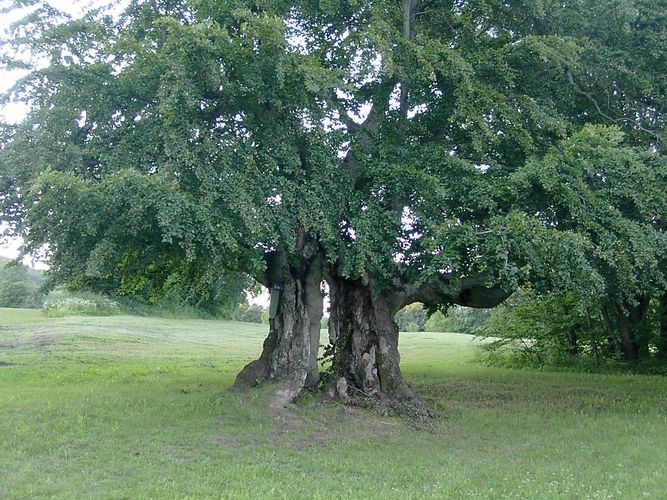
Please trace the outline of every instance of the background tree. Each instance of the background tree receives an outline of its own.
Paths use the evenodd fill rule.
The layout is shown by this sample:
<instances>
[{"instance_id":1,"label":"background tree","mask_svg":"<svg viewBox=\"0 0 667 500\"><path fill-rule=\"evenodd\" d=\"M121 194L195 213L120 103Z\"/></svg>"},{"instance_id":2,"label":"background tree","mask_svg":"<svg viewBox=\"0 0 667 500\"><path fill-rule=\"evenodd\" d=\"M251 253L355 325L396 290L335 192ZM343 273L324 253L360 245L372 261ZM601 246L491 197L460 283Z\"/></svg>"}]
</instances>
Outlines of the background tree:
<instances>
[{"instance_id":1,"label":"background tree","mask_svg":"<svg viewBox=\"0 0 667 500\"><path fill-rule=\"evenodd\" d=\"M418 303L413 303L399 310L395 316L394 319L398 326L400 332L420 332L425 331L425 326L427 319L427 314L423 307L423 305Z\"/></svg>"},{"instance_id":2,"label":"background tree","mask_svg":"<svg viewBox=\"0 0 667 500\"><path fill-rule=\"evenodd\" d=\"M624 145L624 135L616 128L588 127L555 147L544 157L529 162L512 176L514 193L523 201L526 211L536 213L545 226L579 234L589 241L589 247L581 257L589 261L594 274L585 281L577 284L578 292L584 301L598 305L610 337L618 339L625 361L635 363L648 352L648 344L642 331L651 298L660 295L667 285L664 257L667 246L667 235L657 224L667 209L667 161L655 151L634 148ZM600 288L593 286L597 281Z\"/></svg>"},{"instance_id":3,"label":"background tree","mask_svg":"<svg viewBox=\"0 0 667 500\"><path fill-rule=\"evenodd\" d=\"M21 308L39 308L44 298L44 294L41 289L43 278L42 273L10 260L0 257L0 307Z\"/></svg>"},{"instance_id":4,"label":"background tree","mask_svg":"<svg viewBox=\"0 0 667 500\"><path fill-rule=\"evenodd\" d=\"M248 322L257 323L262 323L264 314L267 311L261 306L256 304L240 303L234 311L232 315L232 319L236 321Z\"/></svg>"},{"instance_id":5,"label":"background tree","mask_svg":"<svg viewBox=\"0 0 667 500\"><path fill-rule=\"evenodd\" d=\"M425 330L431 332L453 332L469 334L476 334L478 330L486 325L492 313L496 309L476 309L457 306L452 306L443 313L442 311L437 311L430 316L426 322L425 326Z\"/></svg>"},{"instance_id":6,"label":"background tree","mask_svg":"<svg viewBox=\"0 0 667 500\"><path fill-rule=\"evenodd\" d=\"M607 337L602 319L597 308L584 301L573 292L561 294L536 293L533 289L526 289L515 293L512 298L495 310L486 324L476 331L478 335L492 340L483 347L492 353L492 359L500 353L502 358L507 358L516 363L541 366L572 363L582 354L589 355L598 363L607 355Z\"/></svg>"},{"instance_id":7,"label":"background tree","mask_svg":"<svg viewBox=\"0 0 667 500\"><path fill-rule=\"evenodd\" d=\"M543 367L566 366L580 366L589 369L601 369L604 364L618 367L620 361L625 364L620 333L608 331L598 304L580 296L575 291L548 293L528 289L518 291L506 302L493 311L487 323L476 330L475 334L490 340L483 346L488 353L488 360L494 363ZM658 304L654 301L649 305L646 317L636 332L642 344L654 354L658 341ZM656 359L645 354L640 359L643 368L660 369Z\"/></svg>"}]
</instances>

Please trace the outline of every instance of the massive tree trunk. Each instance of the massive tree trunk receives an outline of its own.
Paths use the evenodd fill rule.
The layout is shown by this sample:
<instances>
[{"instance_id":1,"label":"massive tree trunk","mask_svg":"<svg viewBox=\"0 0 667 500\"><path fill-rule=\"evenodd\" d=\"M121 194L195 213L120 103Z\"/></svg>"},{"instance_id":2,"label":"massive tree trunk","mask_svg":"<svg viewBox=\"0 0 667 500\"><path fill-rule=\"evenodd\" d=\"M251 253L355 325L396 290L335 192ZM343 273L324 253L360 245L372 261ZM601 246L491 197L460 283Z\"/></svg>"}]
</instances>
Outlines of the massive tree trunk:
<instances>
[{"instance_id":1,"label":"massive tree trunk","mask_svg":"<svg viewBox=\"0 0 667 500\"><path fill-rule=\"evenodd\" d=\"M333 347L332 373L335 389L341 397L353 399L372 399L399 410L407 409L430 413L430 408L416 394L402 376L399 365L400 359L398 348L398 329L393 317L402 304L396 300L396 295L386 291L375 291L361 280L348 279L337 277L329 277L329 282L331 305L329 323L330 342Z\"/></svg>"},{"instance_id":2,"label":"massive tree trunk","mask_svg":"<svg viewBox=\"0 0 667 500\"><path fill-rule=\"evenodd\" d=\"M481 279L473 278L457 282L455 290L449 288L448 278L437 279L421 286L396 282L391 285L375 286L370 278L358 279L345 278L336 274L335 270L330 270L328 276L331 304L329 323L330 342L333 347L332 371L334 390L341 396L347 398L377 400L389 409L430 414L432 410L412 389L401 374L398 346L399 331L393 316L404 306L417 301L428 304L453 303L474 307L492 307L506 299L510 294L498 288L484 286Z\"/></svg>"},{"instance_id":3,"label":"massive tree trunk","mask_svg":"<svg viewBox=\"0 0 667 500\"><path fill-rule=\"evenodd\" d=\"M323 274L323 255L317 244L302 237L296 254L289 255L283 250L273 253L267 260L267 273L263 283L271 289L270 323L268 336L264 343L261 355L258 359L246 365L237 377L235 387L240 388L259 385L265 382L276 382L277 386L270 403L277 406L283 405L295 399L304 389L316 387L319 379L317 360L319 344L320 324L323 311L323 296L320 288Z\"/></svg>"}]
</instances>

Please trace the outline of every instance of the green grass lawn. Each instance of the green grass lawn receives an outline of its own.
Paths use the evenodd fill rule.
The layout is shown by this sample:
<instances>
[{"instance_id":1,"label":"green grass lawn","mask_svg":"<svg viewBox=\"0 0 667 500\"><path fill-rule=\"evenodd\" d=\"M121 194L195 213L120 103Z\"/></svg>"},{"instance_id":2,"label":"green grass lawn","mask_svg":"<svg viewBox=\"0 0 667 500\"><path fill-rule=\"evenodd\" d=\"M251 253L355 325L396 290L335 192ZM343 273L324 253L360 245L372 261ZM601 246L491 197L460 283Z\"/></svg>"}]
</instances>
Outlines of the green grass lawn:
<instances>
[{"instance_id":1,"label":"green grass lawn","mask_svg":"<svg viewBox=\"0 0 667 500\"><path fill-rule=\"evenodd\" d=\"M197 320L172 320L123 316L47 318L38 311L0 309L0 498L54 497L59 498L488 498L667 498L667 379L641 375L595 375L512 370L485 367L477 361L476 342L464 335L423 333L401 335L402 370L417 391L444 415L441 419L417 422L388 417L336 404L308 404L273 414L264 408L260 391L243 396L225 391L242 365L259 354L266 327L243 323Z\"/></svg>"}]
</instances>

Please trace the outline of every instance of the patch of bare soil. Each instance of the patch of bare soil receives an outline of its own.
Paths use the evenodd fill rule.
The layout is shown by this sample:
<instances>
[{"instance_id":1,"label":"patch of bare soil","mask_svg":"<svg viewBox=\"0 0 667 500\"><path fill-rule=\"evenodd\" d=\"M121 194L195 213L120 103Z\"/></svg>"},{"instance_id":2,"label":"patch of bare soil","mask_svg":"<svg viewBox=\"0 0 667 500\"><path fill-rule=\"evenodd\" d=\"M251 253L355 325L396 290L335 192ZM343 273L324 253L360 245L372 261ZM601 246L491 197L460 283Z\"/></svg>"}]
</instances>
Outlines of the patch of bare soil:
<instances>
[{"instance_id":1,"label":"patch of bare soil","mask_svg":"<svg viewBox=\"0 0 667 500\"><path fill-rule=\"evenodd\" d=\"M0 350L9 350L25 348L40 348L52 345L56 343L56 340L51 335L45 334L41 334L26 338L3 341L0 342Z\"/></svg>"},{"instance_id":2,"label":"patch of bare soil","mask_svg":"<svg viewBox=\"0 0 667 500\"><path fill-rule=\"evenodd\" d=\"M365 439L394 435L406 432L448 433L453 431L441 415L434 417L432 412L428 414L398 408L390 402L374 401L363 405L351 400L345 402L328 397L322 393L315 393L287 406L276 407L270 400L274 391L269 391L264 397L257 398L258 393L252 390L242 394L238 404L252 406L260 413L272 420L272 424L249 432L244 430L229 428L216 436L215 440L219 445L232 448L261 446L267 444L282 448L291 448L300 451L329 448L357 441L361 436ZM226 419L221 415L218 420L224 424Z\"/></svg>"}]
</instances>

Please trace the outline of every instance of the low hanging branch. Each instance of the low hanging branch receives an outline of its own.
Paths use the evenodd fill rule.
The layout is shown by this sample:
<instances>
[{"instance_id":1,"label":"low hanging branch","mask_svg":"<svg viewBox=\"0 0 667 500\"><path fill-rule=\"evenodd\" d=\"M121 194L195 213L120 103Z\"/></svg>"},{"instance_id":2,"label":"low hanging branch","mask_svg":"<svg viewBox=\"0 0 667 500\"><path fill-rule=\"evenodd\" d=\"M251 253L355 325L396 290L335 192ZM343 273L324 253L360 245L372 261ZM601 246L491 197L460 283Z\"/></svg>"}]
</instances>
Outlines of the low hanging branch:
<instances>
[{"instance_id":1,"label":"low hanging branch","mask_svg":"<svg viewBox=\"0 0 667 500\"><path fill-rule=\"evenodd\" d=\"M394 280L391 294L397 310L412 303L420 302L429 307L434 307L444 304L453 304L475 308L491 308L497 306L511 296L514 290L508 290L499 285L489 284L488 277L480 274L457 278L454 273L445 273L419 283L412 279L408 279L406 275L399 279ZM405 269L402 264L397 264L397 275L401 275Z\"/></svg>"},{"instance_id":2,"label":"low hanging branch","mask_svg":"<svg viewBox=\"0 0 667 500\"><path fill-rule=\"evenodd\" d=\"M512 293L498 286L490 286L486 284L486 279L481 276L472 276L459 280L456 287L452 287L451 279L443 276L436 278L418 286L414 285L408 287L405 295L407 303L414 302L421 302L428 306L450 303L473 308L487 308L494 307L506 300Z\"/></svg>"}]
</instances>

